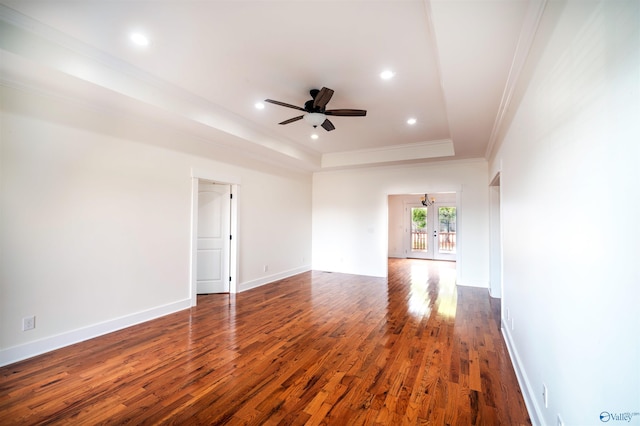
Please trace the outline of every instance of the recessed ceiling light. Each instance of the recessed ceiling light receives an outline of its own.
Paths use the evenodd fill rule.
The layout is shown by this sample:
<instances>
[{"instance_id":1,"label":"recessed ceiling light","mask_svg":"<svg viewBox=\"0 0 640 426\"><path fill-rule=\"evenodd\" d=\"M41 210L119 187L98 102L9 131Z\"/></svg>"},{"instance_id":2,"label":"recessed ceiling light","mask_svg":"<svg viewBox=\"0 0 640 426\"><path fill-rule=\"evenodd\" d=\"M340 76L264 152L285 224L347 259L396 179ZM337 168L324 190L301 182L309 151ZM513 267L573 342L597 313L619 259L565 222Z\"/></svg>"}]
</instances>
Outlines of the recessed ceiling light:
<instances>
[{"instance_id":1,"label":"recessed ceiling light","mask_svg":"<svg viewBox=\"0 0 640 426\"><path fill-rule=\"evenodd\" d=\"M380 73L380 78L384 80L388 80L394 77L395 73L393 71L389 70L386 70Z\"/></svg>"},{"instance_id":2,"label":"recessed ceiling light","mask_svg":"<svg viewBox=\"0 0 640 426\"><path fill-rule=\"evenodd\" d=\"M312 134L311 137L311 139L316 140L320 137L316 134Z\"/></svg>"},{"instance_id":3,"label":"recessed ceiling light","mask_svg":"<svg viewBox=\"0 0 640 426\"><path fill-rule=\"evenodd\" d=\"M132 33L130 36L131 41L135 44L141 46L145 46L149 45L149 41L148 37L141 33Z\"/></svg>"},{"instance_id":4,"label":"recessed ceiling light","mask_svg":"<svg viewBox=\"0 0 640 426\"><path fill-rule=\"evenodd\" d=\"M413 125L416 124L417 120L414 118L409 118L407 121L407 122L409 125Z\"/></svg>"},{"instance_id":5,"label":"recessed ceiling light","mask_svg":"<svg viewBox=\"0 0 640 426\"><path fill-rule=\"evenodd\" d=\"M265 107L264 103L260 102L256 102L255 104L255 108L261 110L265 108Z\"/></svg>"}]
</instances>

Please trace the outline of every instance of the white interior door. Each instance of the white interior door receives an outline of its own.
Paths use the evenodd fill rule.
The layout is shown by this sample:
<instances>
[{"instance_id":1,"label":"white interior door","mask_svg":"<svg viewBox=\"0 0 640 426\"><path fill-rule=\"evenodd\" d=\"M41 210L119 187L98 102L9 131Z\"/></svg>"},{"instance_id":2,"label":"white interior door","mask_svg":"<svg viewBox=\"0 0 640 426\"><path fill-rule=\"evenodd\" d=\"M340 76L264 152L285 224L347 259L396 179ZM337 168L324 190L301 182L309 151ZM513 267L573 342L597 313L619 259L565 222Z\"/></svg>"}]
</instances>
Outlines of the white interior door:
<instances>
[{"instance_id":1,"label":"white interior door","mask_svg":"<svg viewBox=\"0 0 640 426\"><path fill-rule=\"evenodd\" d=\"M197 254L196 259L196 285L198 294L215 293L224 293L229 292L229 263L230 241L230 186L200 181L198 192Z\"/></svg>"}]
</instances>

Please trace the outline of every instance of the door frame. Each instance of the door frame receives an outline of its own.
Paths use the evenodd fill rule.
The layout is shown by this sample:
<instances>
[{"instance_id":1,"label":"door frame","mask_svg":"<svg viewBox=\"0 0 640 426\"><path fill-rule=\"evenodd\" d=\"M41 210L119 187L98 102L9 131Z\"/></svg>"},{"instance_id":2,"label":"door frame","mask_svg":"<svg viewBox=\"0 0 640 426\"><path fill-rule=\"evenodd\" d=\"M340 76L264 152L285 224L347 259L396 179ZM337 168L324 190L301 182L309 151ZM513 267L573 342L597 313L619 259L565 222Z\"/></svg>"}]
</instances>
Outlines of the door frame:
<instances>
[{"instance_id":1,"label":"door frame","mask_svg":"<svg viewBox=\"0 0 640 426\"><path fill-rule=\"evenodd\" d=\"M489 185L489 192L490 234L490 274L489 291L492 298L502 298L503 290L503 254L502 231L502 207L501 200L502 196L500 183L501 179L501 174L499 170L494 176Z\"/></svg>"},{"instance_id":2,"label":"door frame","mask_svg":"<svg viewBox=\"0 0 640 426\"><path fill-rule=\"evenodd\" d=\"M230 294L237 293L239 265L238 264L238 237L239 233L238 212L238 201L240 197L240 190L241 180L237 177L218 173L213 171L191 168L191 213L190 254L190 269L189 284L190 292L191 306L197 306L197 242L198 202L199 184L201 180L218 184L230 185L232 197L230 201L230 232L232 237L230 241L229 254L229 272L230 276L229 289Z\"/></svg>"}]
</instances>

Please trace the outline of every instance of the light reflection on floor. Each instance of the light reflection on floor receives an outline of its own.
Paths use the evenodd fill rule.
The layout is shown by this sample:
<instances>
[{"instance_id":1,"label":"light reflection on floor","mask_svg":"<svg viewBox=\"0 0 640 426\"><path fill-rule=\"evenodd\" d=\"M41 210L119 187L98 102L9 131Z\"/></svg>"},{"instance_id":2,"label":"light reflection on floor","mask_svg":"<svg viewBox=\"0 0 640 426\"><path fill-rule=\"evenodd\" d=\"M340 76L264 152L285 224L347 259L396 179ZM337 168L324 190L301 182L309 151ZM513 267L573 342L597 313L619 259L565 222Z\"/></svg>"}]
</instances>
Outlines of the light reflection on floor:
<instances>
[{"instance_id":1,"label":"light reflection on floor","mask_svg":"<svg viewBox=\"0 0 640 426\"><path fill-rule=\"evenodd\" d=\"M438 314L450 318L455 317L456 313L457 300L456 279L456 271L454 262L423 260L413 260L410 269L410 279L411 291L408 303L408 311L418 317L431 315L432 309L436 309Z\"/></svg>"}]
</instances>

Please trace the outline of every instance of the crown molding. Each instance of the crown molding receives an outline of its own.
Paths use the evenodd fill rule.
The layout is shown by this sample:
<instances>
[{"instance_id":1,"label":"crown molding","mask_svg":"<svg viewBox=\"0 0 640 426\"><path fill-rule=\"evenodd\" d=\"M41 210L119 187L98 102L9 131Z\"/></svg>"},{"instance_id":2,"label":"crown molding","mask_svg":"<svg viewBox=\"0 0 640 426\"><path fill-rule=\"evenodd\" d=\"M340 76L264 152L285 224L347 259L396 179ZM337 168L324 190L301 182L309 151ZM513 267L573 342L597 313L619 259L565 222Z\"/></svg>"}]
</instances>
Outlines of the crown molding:
<instances>
[{"instance_id":1,"label":"crown molding","mask_svg":"<svg viewBox=\"0 0 640 426\"><path fill-rule=\"evenodd\" d=\"M454 155L454 149L453 142L449 139L444 140L389 146L359 150L329 153L322 155L322 169L341 167L370 165L393 162L410 161L433 158L445 157Z\"/></svg>"},{"instance_id":2,"label":"crown molding","mask_svg":"<svg viewBox=\"0 0 640 426\"><path fill-rule=\"evenodd\" d=\"M513 101L513 96L516 90L523 69L528 57L536 35L544 11L548 0L529 0L528 9L526 15L520 34L510 69L496 117L485 153L485 158L489 159L495 149L501 129L509 124L507 121L507 113Z\"/></svg>"}]
</instances>

